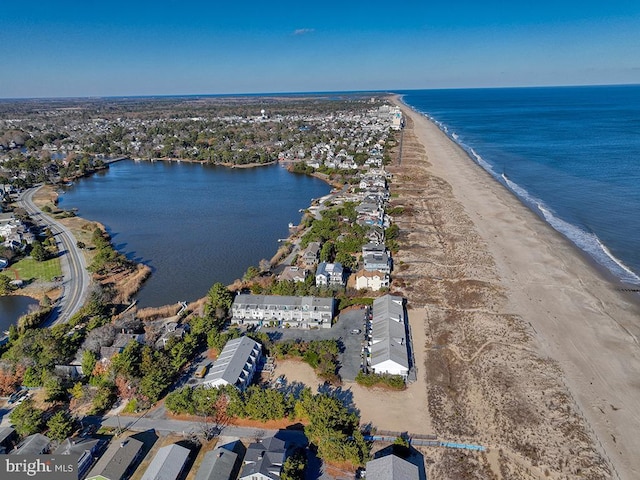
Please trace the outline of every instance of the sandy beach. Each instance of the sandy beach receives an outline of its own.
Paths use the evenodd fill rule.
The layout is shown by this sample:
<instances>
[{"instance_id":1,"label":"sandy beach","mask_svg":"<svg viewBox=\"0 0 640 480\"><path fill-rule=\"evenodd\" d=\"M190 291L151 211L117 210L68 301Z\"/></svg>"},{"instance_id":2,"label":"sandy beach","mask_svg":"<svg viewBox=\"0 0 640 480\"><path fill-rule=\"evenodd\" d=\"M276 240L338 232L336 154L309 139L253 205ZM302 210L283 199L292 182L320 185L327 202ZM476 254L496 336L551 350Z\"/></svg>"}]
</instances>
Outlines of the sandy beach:
<instances>
[{"instance_id":1,"label":"sandy beach","mask_svg":"<svg viewBox=\"0 0 640 480\"><path fill-rule=\"evenodd\" d=\"M434 427L440 435L464 437L501 449L501 476L513 478L640 478L640 381L640 310L635 295L616 291L616 285L595 269L576 248L518 201L516 197L488 175L426 118L401 104L408 119L401 162L388 169L394 174L391 190L399 195L392 204L405 206L405 214L396 219L403 233L403 247L396 257L395 291L406 296L412 304L426 307L428 313L425 328L427 343L426 371L430 413ZM442 469L438 478L456 478Z\"/></svg>"}]
</instances>

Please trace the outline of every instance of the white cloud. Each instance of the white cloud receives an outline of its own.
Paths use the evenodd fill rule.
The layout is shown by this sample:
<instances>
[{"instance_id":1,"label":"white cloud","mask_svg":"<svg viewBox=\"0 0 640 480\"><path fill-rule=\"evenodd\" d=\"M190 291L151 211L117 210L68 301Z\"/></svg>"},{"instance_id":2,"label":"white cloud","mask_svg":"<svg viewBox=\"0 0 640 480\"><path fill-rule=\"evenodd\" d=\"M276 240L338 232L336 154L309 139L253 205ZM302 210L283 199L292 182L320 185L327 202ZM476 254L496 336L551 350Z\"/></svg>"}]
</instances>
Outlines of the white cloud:
<instances>
[{"instance_id":1,"label":"white cloud","mask_svg":"<svg viewBox=\"0 0 640 480\"><path fill-rule=\"evenodd\" d=\"M297 36L312 33L316 30L312 28L301 28L293 31L293 35Z\"/></svg>"}]
</instances>

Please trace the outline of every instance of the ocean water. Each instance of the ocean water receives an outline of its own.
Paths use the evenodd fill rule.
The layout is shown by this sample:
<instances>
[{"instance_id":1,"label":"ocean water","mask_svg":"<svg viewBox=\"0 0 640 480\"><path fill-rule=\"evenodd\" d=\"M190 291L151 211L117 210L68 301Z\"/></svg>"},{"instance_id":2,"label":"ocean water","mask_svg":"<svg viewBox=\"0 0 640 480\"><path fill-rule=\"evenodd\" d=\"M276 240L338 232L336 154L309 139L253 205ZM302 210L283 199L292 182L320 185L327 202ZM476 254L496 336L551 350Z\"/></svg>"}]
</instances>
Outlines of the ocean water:
<instances>
[{"instance_id":1,"label":"ocean water","mask_svg":"<svg viewBox=\"0 0 640 480\"><path fill-rule=\"evenodd\" d=\"M401 91L407 104L433 121L499 182L505 185L525 204L622 282L635 287L640 285L640 85L627 86L604 86Z\"/></svg>"}]
</instances>

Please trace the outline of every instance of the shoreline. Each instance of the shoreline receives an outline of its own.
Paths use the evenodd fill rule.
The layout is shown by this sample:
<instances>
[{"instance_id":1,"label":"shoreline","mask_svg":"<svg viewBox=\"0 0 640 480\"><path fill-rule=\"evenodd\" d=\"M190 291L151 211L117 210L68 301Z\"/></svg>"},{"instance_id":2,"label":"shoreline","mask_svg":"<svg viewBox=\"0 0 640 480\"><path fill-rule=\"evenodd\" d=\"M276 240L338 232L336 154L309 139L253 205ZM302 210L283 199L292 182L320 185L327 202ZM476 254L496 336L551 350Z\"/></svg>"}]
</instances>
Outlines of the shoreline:
<instances>
[{"instance_id":1,"label":"shoreline","mask_svg":"<svg viewBox=\"0 0 640 480\"><path fill-rule=\"evenodd\" d=\"M520 204L526 208L570 244L582 258L596 270L603 280L611 283L620 289L640 289L640 274L631 270L619 259L611 254L606 245L600 244L602 252L607 258L621 270L634 277L639 277L639 281L635 283L628 281L622 278L583 248L582 248L567 235L553 226L545 217L541 211L532 207L511 188L504 182L495 176L488 170L465 149L465 146L460 144L445 131L441 127L438 121L412 107L404 101L404 95L397 94L392 96L394 100L416 115L424 118L436 127L440 132L463 152L473 164L480 168L492 181L501 186L517 200ZM640 306L640 293L636 293L635 295L631 295L631 301ZM600 239L596 236L599 243Z\"/></svg>"},{"instance_id":2,"label":"shoreline","mask_svg":"<svg viewBox=\"0 0 640 480\"><path fill-rule=\"evenodd\" d=\"M486 265L471 265L471 257L464 266L465 276L489 281L496 286L495 304L490 307L498 312L517 316L532 339L523 343L541 359L549 359L561 368L560 381L570 393L578 419L582 419L595 448L606 458L620 478L637 478L640 473L640 462L634 454L640 443L640 416L637 411L640 388L636 379L640 371L640 352L638 348L640 308L636 296L615 290L621 284L612 281L594 260L522 203L516 195L495 179L429 119L407 105L396 95L393 99L413 122L414 133L424 148L423 160L414 164L426 171L430 178L442 181L471 224L472 232L479 237L481 252L489 255ZM458 238L449 246L454 253L470 246L471 239ZM518 379L528 398L537 391L530 378ZM522 360L503 360L501 369L516 366ZM528 401L537 409L543 398ZM491 320L474 318L477 322L491 325ZM480 402L471 409L490 408ZM396 169L402 171L406 168L404 160ZM550 438L542 448L550 448Z\"/></svg>"}]
</instances>

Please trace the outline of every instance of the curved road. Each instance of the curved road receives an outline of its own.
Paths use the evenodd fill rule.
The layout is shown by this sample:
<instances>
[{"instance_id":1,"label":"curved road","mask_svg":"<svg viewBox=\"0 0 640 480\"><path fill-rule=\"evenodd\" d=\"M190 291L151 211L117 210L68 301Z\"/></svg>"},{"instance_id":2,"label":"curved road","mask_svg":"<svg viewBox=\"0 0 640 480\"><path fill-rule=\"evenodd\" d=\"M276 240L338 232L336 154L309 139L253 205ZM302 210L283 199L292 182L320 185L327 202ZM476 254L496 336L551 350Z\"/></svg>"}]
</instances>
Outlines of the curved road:
<instances>
[{"instance_id":1,"label":"curved road","mask_svg":"<svg viewBox=\"0 0 640 480\"><path fill-rule=\"evenodd\" d=\"M43 213L33 202L33 196L40 187L35 187L24 191L18 199L18 205L27 211L37 225L50 228L56 240L60 256L63 278L63 293L46 324L51 325L68 321L84 304L90 282L90 278L87 272L84 255L78 250L76 240L72 233L64 226L49 216Z\"/></svg>"}]
</instances>

